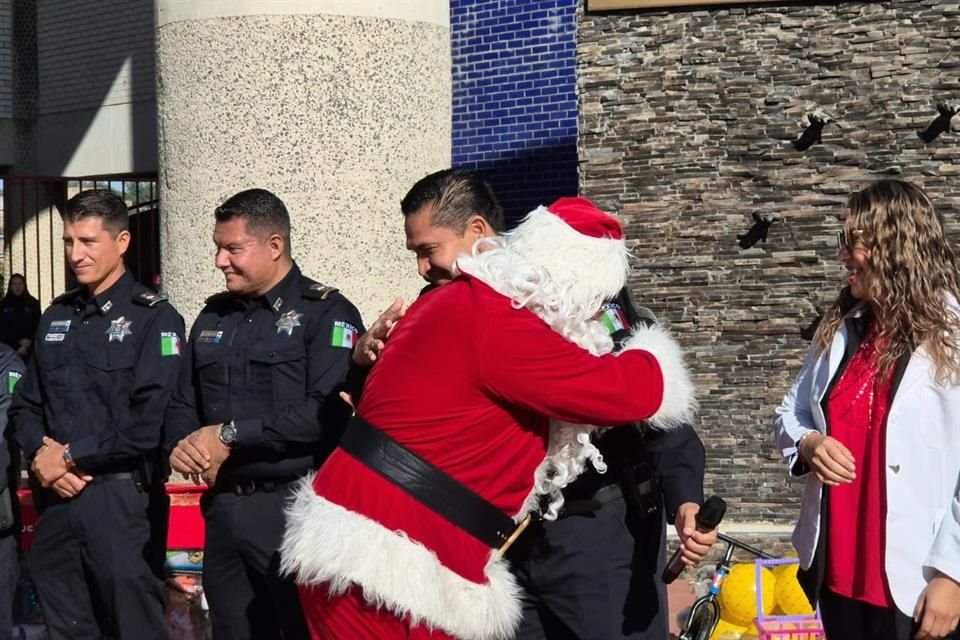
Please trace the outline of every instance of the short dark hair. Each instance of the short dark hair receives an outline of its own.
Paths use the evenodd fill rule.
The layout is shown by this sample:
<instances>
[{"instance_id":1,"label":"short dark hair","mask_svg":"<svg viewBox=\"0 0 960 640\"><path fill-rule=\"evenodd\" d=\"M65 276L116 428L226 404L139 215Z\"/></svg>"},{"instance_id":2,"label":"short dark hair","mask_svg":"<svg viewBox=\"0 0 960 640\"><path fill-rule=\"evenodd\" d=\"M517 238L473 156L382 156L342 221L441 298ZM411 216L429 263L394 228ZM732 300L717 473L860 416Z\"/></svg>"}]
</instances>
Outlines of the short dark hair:
<instances>
[{"instance_id":1,"label":"short dark hair","mask_svg":"<svg viewBox=\"0 0 960 640\"><path fill-rule=\"evenodd\" d=\"M225 222L235 218L242 217L245 221L248 229L251 233L268 235L277 234L283 238L285 246L285 254L290 255L290 220L288 211L284 203L274 194L266 189L255 188L242 191L232 196L215 209L214 215L217 222Z\"/></svg>"},{"instance_id":2,"label":"short dark hair","mask_svg":"<svg viewBox=\"0 0 960 640\"><path fill-rule=\"evenodd\" d=\"M416 182L401 202L401 210L406 218L422 210L425 206L433 205L434 225L451 229L462 234L465 230L469 219L476 214L483 217L495 232L500 233L505 227L503 211L496 198L492 189L479 172L462 168L452 168L430 174Z\"/></svg>"},{"instance_id":3,"label":"short dark hair","mask_svg":"<svg viewBox=\"0 0 960 640\"><path fill-rule=\"evenodd\" d=\"M112 191L101 189L92 189L79 192L69 199L66 204L65 209L61 214L61 219L66 223L73 223L85 218L94 217L102 218L103 227L111 231L115 236L121 232L129 229L129 212L126 203Z\"/></svg>"}]
</instances>

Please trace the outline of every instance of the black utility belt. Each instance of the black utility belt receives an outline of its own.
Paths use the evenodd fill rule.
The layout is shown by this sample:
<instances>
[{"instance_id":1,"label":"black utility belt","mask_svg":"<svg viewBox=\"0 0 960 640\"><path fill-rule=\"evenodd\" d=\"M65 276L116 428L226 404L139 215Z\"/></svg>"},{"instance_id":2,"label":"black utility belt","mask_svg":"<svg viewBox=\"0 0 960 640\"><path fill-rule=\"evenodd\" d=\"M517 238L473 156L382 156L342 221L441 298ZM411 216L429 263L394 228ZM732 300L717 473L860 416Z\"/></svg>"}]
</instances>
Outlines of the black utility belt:
<instances>
[{"instance_id":1,"label":"black utility belt","mask_svg":"<svg viewBox=\"0 0 960 640\"><path fill-rule=\"evenodd\" d=\"M282 490L290 484L302 478L306 474L301 474L277 479L229 479L223 482L219 487L222 491L231 492L238 496L248 496L258 493L271 493Z\"/></svg>"},{"instance_id":2,"label":"black utility belt","mask_svg":"<svg viewBox=\"0 0 960 640\"><path fill-rule=\"evenodd\" d=\"M621 498L625 500L631 512L640 518L646 518L658 513L660 509L659 492L649 464L642 460L632 464L618 464L608 469L605 474L599 474L595 471L589 472L564 489L564 503L558 515L558 519L574 516L591 514L599 510L605 504ZM585 492L585 487L592 489Z\"/></svg>"},{"instance_id":3,"label":"black utility belt","mask_svg":"<svg viewBox=\"0 0 960 640\"><path fill-rule=\"evenodd\" d=\"M360 462L406 492L417 501L488 546L500 550L501 556L529 523L530 516L518 526L509 516L455 479L394 440L384 433L358 416L354 416L338 446Z\"/></svg>"},{"instance_id":4,"label":"black utility belt","mask_svg":"<svg viewBox=\"0 0 960 640\"><path fill-rule=\"evenodd\" d=\"M93 475L93 479L89 484L99 484L107 482L126 480L130 480L135 482L139 482L139 474L130 470L129 472L122 472L106 473Z\"/></svg>"}]
</instances>

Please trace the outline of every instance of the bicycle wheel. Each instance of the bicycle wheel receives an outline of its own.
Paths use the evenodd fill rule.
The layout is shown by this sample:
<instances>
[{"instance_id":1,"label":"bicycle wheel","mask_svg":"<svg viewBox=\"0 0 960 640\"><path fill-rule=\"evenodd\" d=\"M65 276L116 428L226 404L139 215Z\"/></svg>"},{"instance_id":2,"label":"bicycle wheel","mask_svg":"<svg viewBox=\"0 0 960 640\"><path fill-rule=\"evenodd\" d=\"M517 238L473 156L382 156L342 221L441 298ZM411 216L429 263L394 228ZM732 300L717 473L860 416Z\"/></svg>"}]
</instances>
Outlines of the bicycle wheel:
<instances>
[{"instance_id":1,"label":"bicycle wheel","mask_svg":"<svg viewBox=\"0 0 960 640\"><path fill-rule=\"evenodd\" d=\"M708 598L697 601L694 605L684 631L679 638L682 640L709 640L710 637L719 619L719 607L714 599Z\"/></svg>"}]
</instances>

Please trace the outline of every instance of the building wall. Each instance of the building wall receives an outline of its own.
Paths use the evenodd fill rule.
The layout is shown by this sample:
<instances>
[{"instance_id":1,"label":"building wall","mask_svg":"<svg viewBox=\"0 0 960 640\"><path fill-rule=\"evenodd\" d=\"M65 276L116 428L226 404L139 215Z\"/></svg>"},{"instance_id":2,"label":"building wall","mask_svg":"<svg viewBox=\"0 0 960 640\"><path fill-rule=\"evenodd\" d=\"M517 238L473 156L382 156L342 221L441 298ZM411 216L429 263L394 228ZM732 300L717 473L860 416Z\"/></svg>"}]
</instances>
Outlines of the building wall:
<instances>
[{"instance_id":1,"label":"building wall","mask_svg":"<svg viewBox=\"0 0 960 640\"><path fill-rule=\"evenodd\" d=\"M15 158L15 141L16 135L13 117L13 13L12 0L0 0L0 167L13 165Z\"/></svg>"},{"instance_id":2,"label":"building wall","mask_svg":"<svg viewBox=\"0 0 960 640\"><path fill-rule=\"evenodd\" d=\"M956 46L960 12L955 2L897 0L882 2L837 2L737 6L711 9L581 14L578 36L578 79L582 100L579 150L583 193L624 218L633 253L632 289L674 329L686 349L701 395L701 432L708 449L708 492L726 496L731 504L730 519L787 523L796 519L800 486L790 483L772 437L772 413L797 373L808 344L800 335L842 286L843 271L836 260L835 235L847 196L871 180L891 176L923 184L945 215L954 240L960 233L960 117L953 118L953 130L926 144L916 135L935 119L937 102L960 103L960 66ZM822 130L822 142L800 152L792 144L806 127L805 115L819 108L837 120ZM777 218L761 241L754 215L771 214Z\"/></svg>"},{"instance_id":3,"label":"building wall","mask_svg":"<svg viewBox=\"0 0 960 640\"><path fill-rule=\"evenodd\" d=\"M451 42L453 62L453 164L481 169L491 182L510 216L515 218L540 204L547 204L557 197L577 192L577 100L575 90L575 52L576 0L559 0L504 2L497 0L451 0L450 5Z\"/></svg>"},{"instance_id":4,"label":"building wall","mask_svg":"<svg viewBox=\"0 0 960 640\"><path fill-rule=\"evenodd\" d=\"M450 164L450 33L446 0L389 3L354 0L237 0L197 3L192 0L161 0L157 27L161 159L162 255L164 286L185 317L192 320L206 297L223 288L223 275L213 268L211 237L214 207L238 191L254 187L269 188L284 201L292 216L292 254L306 274L338 288L358 306L368 324L400 294L410 300L422 286L412 254L405 247L399 202L416 179Z\"/></svg>"},{"instance_id":5,"label":"building wall","mask_svg":"<svg viewBox=\"0 0 960 640\"><path fill-rule=\"evenodd\" d=\"M36 0L38 83L36 173L50 175L80 175L156 171L156 125L154 0Z\"/></svg>"},{"instance_id":6,"label":"building wall","mask_svg":"<svg viewBox=\"0 0 960 640\"><path fill-rule=\"evenodd\" d=\"M0 119L9 119L13 117L13 105L12 101L13 95L12 52L13 14L11 0L0 0Z\"/></svg>"}]
</instances>

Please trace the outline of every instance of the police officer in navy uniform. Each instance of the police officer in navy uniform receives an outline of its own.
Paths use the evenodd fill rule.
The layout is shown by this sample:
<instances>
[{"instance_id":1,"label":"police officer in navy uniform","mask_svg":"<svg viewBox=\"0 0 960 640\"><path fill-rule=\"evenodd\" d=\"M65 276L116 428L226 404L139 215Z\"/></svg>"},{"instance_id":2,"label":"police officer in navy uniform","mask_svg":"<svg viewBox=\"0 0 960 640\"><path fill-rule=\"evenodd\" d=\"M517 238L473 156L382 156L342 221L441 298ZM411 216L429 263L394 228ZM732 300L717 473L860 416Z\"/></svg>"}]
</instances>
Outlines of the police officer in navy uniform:
<instances>
[{"instance_id":1,"label":"police officer in navy uniform","mask_svg":"<svg viewBox=\"0 0 960 640\"><path fill-rule=\"evenodd\" d=\"M7 435L7 414L15 389L25 370L25 366L15 350L0 342L0 640L12 640L14 598L19 575L18 543L20 522L17 495L19 475L19 464L16 449L11 447Z\"/></svg>"},{"instance_id":2,"label":"police officer in navy uniform","mask_svg":"<svg viewBox=\"0 0 960 640\"><path fill-rule=\"evenodd\" d=\"M308 637L294 583L278 574L280 544L284 528L283 506L296 481L318 466L338 441L351 411L338 397L347 373L353 342L363 331L359 312L343 295L302 275L290 255L290 222L286 207L272 192L253 188L233 196L215 210L216 266L225 274L227 291L210 297L192 328L185 365L166 423L172 468L196 479L202 478L211 488L202 501L206 532L203 580L216 640L234 640Z\"/></svg>"},{"instance_id":3,"label":"police officer in navy uniform","mask_svg":"<svg viewBox=\"0 0 960 640\"><path fill-rule=\"evenodd\" d=\"M165 624L162 561L165 542L166 502L159 465L163 415L177 381L184 326L181 316L164 298L136 282L124 266L123 257L130 244L126 203L108 190L80 191L68 201L62 215L65 257L80 287L56 298L40 319L33 356L9 411L14 435L42 489L36 497L42 510L31 552L31 569L51 640L111 637L142 640L168 637Z\"/></svg>"},{"instance_id":4,"label":"police officer in navy uniform","mask_svg":"<svg viewBox=\"0 0 960 640\"><path fill-rule=\"evenodd\" d=\"M592 437L607 463L607 473L599 474L591 467L564 489L565 504L556 520L540 522L523 535L510 555L516 577L524 589L522 621L517 640L629 639L634 640L667 640L669 625L666 588L659 576L666 563L665 523L669 520L682 532L688 564L700 560L716 539L716 532L693 531L694 518L703 500L705 450L693 427L686 424L668 431L655 431L641 424L629 424L607 430ZM651 311L634 304L626 288L606 306L602 318L619 349L635 325L657 323Z\"/></svg>"}]
</instances>

